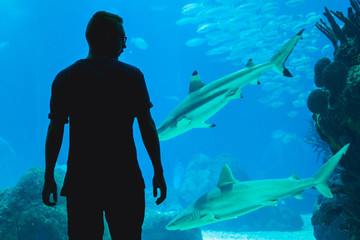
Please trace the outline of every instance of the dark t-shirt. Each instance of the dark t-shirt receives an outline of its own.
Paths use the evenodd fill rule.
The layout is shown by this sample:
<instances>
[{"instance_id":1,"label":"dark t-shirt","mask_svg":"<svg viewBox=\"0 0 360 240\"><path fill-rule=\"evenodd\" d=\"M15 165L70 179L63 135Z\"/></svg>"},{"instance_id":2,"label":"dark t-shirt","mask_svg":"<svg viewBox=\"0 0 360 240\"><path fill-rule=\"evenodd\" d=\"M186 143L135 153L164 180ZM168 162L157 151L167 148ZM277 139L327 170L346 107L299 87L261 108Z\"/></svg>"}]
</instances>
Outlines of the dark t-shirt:
<instances>
[{"instance_id":1,"label":"dark t-shirt","mask_svg":"<svg viewBox=\"0 0 360 240\"><path fill-rule=\"evenodd\" d=\"M126 188L145 187L137 159L132 129L134 118L152 108L143 75L139 69L114 59L92 60L84 59L78 61L59 73L53 82L49 117L56 124L64 124L70 121L70 143L66 177L61 195L67 195L84 191L90 191L95 194L101 194L107 192Z\"/></svg>"}]
</instances>

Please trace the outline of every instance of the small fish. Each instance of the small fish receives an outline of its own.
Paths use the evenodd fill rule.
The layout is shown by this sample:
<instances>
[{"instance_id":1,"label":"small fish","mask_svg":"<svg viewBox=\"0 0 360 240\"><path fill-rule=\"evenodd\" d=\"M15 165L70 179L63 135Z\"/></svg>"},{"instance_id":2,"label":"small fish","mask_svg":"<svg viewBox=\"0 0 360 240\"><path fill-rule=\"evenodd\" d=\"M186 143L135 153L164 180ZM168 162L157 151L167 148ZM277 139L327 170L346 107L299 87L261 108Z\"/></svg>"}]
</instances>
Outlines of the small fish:
<instances>
[{"instance_id":1,"label":"small fish","mask_svg":"<svg viewBox=\"0 0 360 240\"><path fill-rule=\"evenodd\" d=\"M314 46L308 46L304 48L309 52L310 52L314 53L319 51L319 48L318 48Z\"/></svg>"},{"instance_id":2,"label":"small fish","mask_svg":"<svg viewBox=\"0 0 360 240\"><path fill-rule=\"evenodd\" d=\"M307 18L308 18L318 15L316 12L311 12L307 14L306 17Z\"/></svg>"},{"instance_id":3,"label":"small fish","mask_svg":"<svg viewBox=\"0 0 360 240\"><path fill-rule=\"evenodd\" d=\"M208 40L205 38L196 37L198 38L194 38L189 40L185 43L186 45L186 46L190 47L194 47L199 46L206 42Z\"/></svg>"},{"instance_id":4,"label":"small fish","mask_svg":"<svg viewBox=\"0 0 360 240\"><path fill-rule=\"evenodd\" d=\"M304 0L290 0L285 3L285 4L290 7L297 7L303 4L304 2Z\"/></svg>"},{"instance_id":5,"label":"small fish","mask_svg":"<svg viewBox=\"0 0 360 240\"><path fill-rule=\"evenodd\" d=\"M284 89L288 94L292 95L298 93L303 90L303 87L299 86L294 88L295 87L288 86Z\"/></svg>"},{"instance_id":6,"label":"small fish","mask_svg":"<svg viewBox=\"0 0 360 240\"><path fill-rule=\"evenodd\" d=\"M297 99L293 101L292 104L293 106L297 108L304 107L306 104L305 100L301 99Z\"/></svg>"},{"instance_id":7,"label":"small fish","mask_svg":"<svg viewBox=\"0 0 360 240\"><path fill-rule=\"evenodd\" d=\"M286 132L282 130L278 130L274 131L271 135L271 138L275 139L279 139L284 137L286 134Z\"/></svg>"},{"instance_id":8,"label":"small fish","mask_svg":"<svg viewBox=\"0 0 360 240\"><path fill-rule=\"evenodd\" d=\"M207 24L203 24L198 27L197 32L198 33L206 33L217 28L218 26L218 24L216 23L205 23Z\"/></svg>"},{"instance_id":9,"label":"small fish","mask_svg":"<svg viewBox=\"0 0 360 240\"><path fill-rule=\"evenodd\" d=\"M296 137L296 134L292 133L289 133L287 134L283 137L282 142L285 144L287 144L291 141Z\"/></svg>"},{"instance_id":10,"label":"small fish","mask_svg":"<svg viewBox=\"0 0 360 240\"><path fill-rule=\"evenodd\" d=\"M214 48L206 52L206 55L210 56L214 55L218 55L223 54L227 52L231 51L231 47L227 46L219 46L221 47Z\"/></svg>"},{"instance_id":11,"label":"small fish","mask_svg":"<svg viewBox=\"0 0 360 240\"><path fill-rule=\"evenodd\" d=\"M148 45L146 41L142 38L138 37L135 37L131 39L131 43L133 43L138 49L145 50L148 48Z\"/></svg>"},{"instance_id":12,"label":"small fish","mask_svg":"<svg viewBox=\"0 0 360 240\"><path fill-rule=\"evenodd\" d=\"M282 101L277 101L272 103L269 105L273 108L278 108L284 105L286 103Z\"/></svg>"},{"instance_id":13,"label":"small fish","mask_svg":"<svg viewBox=\"0 0 360 240\"><path fill-rule=\"evenodd\" d=\"M332 46L329 44L325 45L321 50L321 52L323 55L327 54L331 52Z\"/></svg>"},{"instance_id":14,"label":"small fish","mask_svg":"<svg viewBox=\"0 0 360 240\"><path fill-rule=\"evenodd\" d=\"M258 9L260 7L259 4L254 1L255 2L249 2L242 4L236 8L236 10L249 11Z\"/></svg>"},{"instance_id":15,"label":"small fish","mask_svg":"<svg viewBox=\"0 0 360 240\"><path fill-rule=\"evenodd\" d=\"M291 111L287 113L287 116L290 117L295 117L299 114L298 113L297 111Z\"/></svg>"},{"instance_id":16,"label":"small fish","mask_svg":"<svg viewBox=\"0 0 360 240\"><path fill-rule=\"evenodd\" d=\"M188 4L184 6L183 5L182 12L180 12L184 15L189 15L198 13L201 9L202 11L202 5L198 3L191 3L189 4Z\"/></svg>"},{"instance_id":17,"label":"small fish","mask_svg":"<svg viewBox=\"0 0 360 240\"><path fill-rule=\"evenodd\" d=\"M200 20L198 18L194 17L185 17L183 18L182 18L176 21L176 25L182 26L190 24L194 24L199 23Z\"/></svg>"},{"instance_id":18,"label":"small fish","mask_svg":"<svg viewBox=\"0 0 360 240\"><path fill-rule=\"evenodd\" d=\"M296 69L296 71L301 72L303 72L307 70L307 66L299 65L301 66L297 66Z\"/></svg>"},{"instance_id":19,"label":"small fish","mask_svg":"<svg viewBox=\"0 0 360 240\"><path fill-rule=\"evenodd\" d=\"M283 86L283 83L273 82L266 82L262 85L262 89L266 91L271 91L278 88Z\"/></svg>"}]
</instances>

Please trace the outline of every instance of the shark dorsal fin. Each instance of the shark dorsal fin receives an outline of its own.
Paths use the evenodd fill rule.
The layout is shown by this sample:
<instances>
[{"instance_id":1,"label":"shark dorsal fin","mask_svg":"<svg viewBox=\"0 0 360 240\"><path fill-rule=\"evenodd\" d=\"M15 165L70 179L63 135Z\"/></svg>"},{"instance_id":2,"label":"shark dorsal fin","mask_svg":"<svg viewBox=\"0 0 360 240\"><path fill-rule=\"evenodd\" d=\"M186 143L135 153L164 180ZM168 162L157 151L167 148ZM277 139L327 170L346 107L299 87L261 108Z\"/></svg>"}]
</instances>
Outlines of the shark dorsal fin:
<instances>
[{"instance_id":1,"label":"shark dorsal fin","mask_svg":"<svg viewBox=\"0 0 360 240\"><path fill-rule=\"evenodd\" d=\"M225 164L222 169L219 180L217 187L221 188L225 186L236 183L237 181L233 176L230 167L226 164Z\"/></svg>"},{"instance_id":2,"label":"shark dorsal fin","mask_svg":"<svg viewBox=\"0 0 360 240\"><path fill-rule=\"evenodd\" d=\"M201 79L197 71L194 71L191 77L190 82L190 86L189 93L191 93L201 88L205 85L201 80Z\"/></svg>"},{"instance_id":3,"label":"shark dorsal fin","mask_svg":"<svg viewBox=\"0 0 360 240\"><path fill-rule=\"evenodd\" d=\"M246 65L246 67L252 67L256 65L253 61L252 59L249 59Z\"/></svg>"},{"instance_id":4,"label":"shark dorsal fin","mask_svg":"<svg viewBox=\"0 0 360 240\"><path fill-rule=\"evenodd\" d=\"M295 180L300 180L301 178L295 173L289 178Z\"/></svg>"}]
</instances>

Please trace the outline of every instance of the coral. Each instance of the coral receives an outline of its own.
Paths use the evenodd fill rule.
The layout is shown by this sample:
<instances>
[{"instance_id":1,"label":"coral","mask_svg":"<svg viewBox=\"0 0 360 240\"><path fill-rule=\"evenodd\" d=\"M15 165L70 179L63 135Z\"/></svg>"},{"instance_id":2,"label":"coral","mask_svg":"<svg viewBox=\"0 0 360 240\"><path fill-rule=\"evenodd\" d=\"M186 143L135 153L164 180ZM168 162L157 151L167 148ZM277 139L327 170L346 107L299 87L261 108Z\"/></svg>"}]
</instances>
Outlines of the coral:
<instances>
[{"instance_id":1,"label":"coral","mask_svg":"<svg viewBox=\"0 0 360 240\"><path fill-rule=\"evenodd\" d=\"M332 183L331 188L335 198L330 199L320 196L314 206L312 221L314 228L314 234L317 240L327 240L332 239L341 240L345 240L349 239L349 234L338 229L339 226L346 223L346 216L343 208L343 204L349 199L343 191L344 185L339 173L338 173L332 177L330 181Z\"/></svg>"},{"instance_id":2,"label":"coral","mask_svg":"<svg viewBox=\"0 0 360 240\"><path fill-rule=\"evenodd\" d=\"M329 10L325 7L324 15L329 21L331 28L322 19L316 23L316 27L330 40L333 45L335 49L334 57L334 61L342 62L347 66L352 66L358 63L357 59L360 52L360 9L359 0L350 0L351 6L348 10L347 17L341 12L337 11L336 12ZM345 24L342 28L337 24L333 16L334 16ZM338 45L338 41L340 41L340 45Z\"/></svg>"},{"instance_id":3,"label":"coral","mask_svg":"<svg viewBox=\"0 0 360 240\"><path fill-rule=\"evenodd\" d=\"M321 139L326 142L329 146L332 153L334 154L344 146L339 140L337 136L343 135L342 134L342 129L338 129L335 125L339 123L334 119L331 119L335 121L326 121L330 118L324 117L320 115L315 115L315 127ZM330 115L331 116L329 113L328 116Z\"/></svg>"},{"instance_id":4,"label":"coral","mask_svg":"<svg viewBox=\"0 0 360 240\"><path fill-rule=\"evenodd\" d=\"M360 121L360 89L360 65L350 67L347 82L348 86L344 91L343 101L346 101L345 108L345 112L352 120L356 121Z\"/></svg>"},{"instance_id":5,"label":"coral","mask_svg":"<svg viewBox=\"0 0 360 240\"><path fill-rule=\"evenodd\" d=\"M309 96L307 102L308 107L311 112L317 114L322 114L326 112L327 110L328 104L327 95L325 91L319 89L315 89L317 90L312 91Z\"/></svg>"},{"instance_id":6,"label":"coral","mask_svg":"<svg viewBox=\"0 0 360 240\"><path fill-rule=\"evenodd\" d=\"M323 71L326 66L331 63L331 60L329 58L325 57L318 60L316 64L314 69L315 73L315 85L318 87L322 87L324 86L324 82L322 77Z\"/></svg>"},{"instance_id":7,"label":"coral","mask_svg":"<svg viewBox=\"0 0 360 240\"><path fill-rule=\"evenodd\" d=\"M347 71L344 64L340 62L333 62L329 64L323 69L323 71L322 78L324 83L324 87L332 93L332 94L337 95L341 93L346 83L347 73Z\"/></svg>"},{"instance_id":8,"label":"coral","mask_svg":"<svg viewBox=\"0 0 360 240\"><path fill-rule=\"evenodd\" d=\"M317 239L337 240L346 239L360 239L360 119L360 67L359 63L360 43L360 0L350 0L352 8L348 8L348 15L346 18L343 13L339 12L329 11L326 7L324 14L330 23L331 28L322 20L316 24L319 30L325 34L333 44L335 48L334 57L334 62L326 65L321 72L322 61L327 62L327 60L319 60L318 72L315 81L319 81L320 74L323 82L315 85L324 88L315 90L319 93L324 90L329 92L328 102L329 102L326 112L320 114L314 110L313 118L315 122L315 127L321 139L327 143L331 149L332 153L336 153L341 147L350 142L351 146L347 154L340 162L341 167L337 174L338 178L333 178L329 180L334 197L331 199L326 199L320 196L318 200L318 205L315 207L312 222L314 226L314 234ZM333 16L343 22L344 26L340 28ZM309 96L309 101L313 101Z\"/></svg>"},{"instance_id":9,"label":"coral","mask_svg":"<svg viewBox=\"0 0 360 240\"><path fill-rule=\"evenodd\" d=\"M57 208L51 208L44 205L41 199L41 194L43 183L43 179L44 169L36 167L30 170L23 175L15 187L4 190L0 197L0 239L19 240L32 240L43 239L66 240L67 239L67 223L65 202L65 198L59 198ZM64 176L57 172L55 176L57 182L62 184Z\"/></svg>"}]
</instances>

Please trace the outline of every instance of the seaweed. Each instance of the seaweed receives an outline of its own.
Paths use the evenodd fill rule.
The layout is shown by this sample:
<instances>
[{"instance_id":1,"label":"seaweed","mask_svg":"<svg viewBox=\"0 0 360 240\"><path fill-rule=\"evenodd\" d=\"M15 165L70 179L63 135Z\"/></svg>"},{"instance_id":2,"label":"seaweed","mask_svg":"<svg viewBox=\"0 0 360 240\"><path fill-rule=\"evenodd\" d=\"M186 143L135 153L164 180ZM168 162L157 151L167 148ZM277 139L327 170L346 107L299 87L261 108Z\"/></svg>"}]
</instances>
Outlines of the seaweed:
<instances>
[{"instance_id":1,"label":"seaweed","mask_svg":"<svg viewBox=\"0 0 360 240\"><path fill-rule=\"evenodd\" d=\"M326 142L321 139L313 123L312 119L310 120L309 121L309 126L308 130L305 135L304 140L305 143L311 144L314 153L317 154L317 162L321 159L324 164L328 159L330 159L333 155L329 146Z\"/></svg>"}]
</instances>

